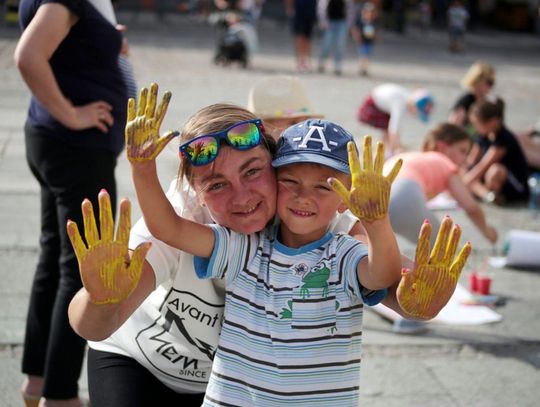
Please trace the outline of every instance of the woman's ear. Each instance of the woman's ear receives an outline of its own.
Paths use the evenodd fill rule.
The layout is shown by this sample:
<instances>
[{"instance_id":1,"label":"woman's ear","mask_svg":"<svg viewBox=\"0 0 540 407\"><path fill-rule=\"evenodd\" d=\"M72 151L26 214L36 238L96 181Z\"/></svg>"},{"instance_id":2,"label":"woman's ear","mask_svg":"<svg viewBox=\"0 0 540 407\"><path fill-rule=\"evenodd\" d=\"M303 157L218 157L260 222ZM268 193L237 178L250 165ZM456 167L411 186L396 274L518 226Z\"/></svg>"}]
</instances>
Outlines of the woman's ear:
<instances>
[{"instance_id":1,"label":"woman's ear","mask_svg":"<svg viewBox=\"0 0 540 407\"><path fill-rule=\"evenodd\" d=\"M341 202L337 209L338 213L342 214L343 213L348 209L347 205L343 202Z\"/></svg>"}]
</instances>

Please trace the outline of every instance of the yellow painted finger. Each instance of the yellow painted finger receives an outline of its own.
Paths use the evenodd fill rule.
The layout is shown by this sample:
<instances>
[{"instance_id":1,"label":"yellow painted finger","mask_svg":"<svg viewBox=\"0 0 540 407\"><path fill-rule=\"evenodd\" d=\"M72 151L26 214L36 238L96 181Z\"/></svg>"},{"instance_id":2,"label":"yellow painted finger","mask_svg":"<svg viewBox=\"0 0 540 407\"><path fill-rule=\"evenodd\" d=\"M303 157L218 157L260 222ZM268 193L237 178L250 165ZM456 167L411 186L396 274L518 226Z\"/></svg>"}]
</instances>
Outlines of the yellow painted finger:
<instances>
[{"instance_id":1,"label":"yellow painted finger","mask_svg":"<svg viewBox=\"0 0 540 407\"><path fill-rule=\"evenodd\" d=\"M127 123L135 118L135 101L133 98L129 98L128 100L127 111Z\"/></svg>"},{"instance_id":2,"label":"yellow painted finger","mask_svg":"<svg viewBox=\"0 0 540 407\"><path fill-rule=\"evenodd\" d=\"M145 111L145 115L147 119L152 118L153 118L155 114L155 110L157 102L158 86L156 83L151 83L148 95L148 99Z\"/></svg>"},{"instance_id":3,"label":"yellow painted finger","mask_svg":"<svg viewBox=\"0 0 540 407\"><path fill-rule=\"evenodd\" d=\"M114 224L111 205L110 196L106 190L102 189L98 195L99 207L100 228L101 238L102 242L109 242L113 241L114 231Z\"/></svg>"},{"instance_id":4,"label":"yellow painted finger","mask_svg":"<svg viewBox=\"0 0 540 407\"><path fill-rule=\"evenodd\" d=\"M389 174L386 177L386 178L391 185L394 181L402 166L403 162L403 160L402 159L398 159L395 163Z\"/></svg>"},{"instance_id":5,"label":"yellow painted finger","mask_svg":"<svg viewBox=\"0 0 540 407\"><path fill-rule=\"evenodd\" d=\"M99 241L99 236L92 204L88 199L84 199L82 205L82 209L84 226L86 242L87 242L89 248L96 245Z\"/></svg>"},{"instance_id":6,"label":"yellow painted finger","mask_svg":"<svg viewBox=\"0 0 540 407\"><path fill-rule=\"evenodd\" d=\"M472 249L470 242L467 242L463 247L460 252L450 269L450 274L457 279L460 275L462 270L463 269L470 254Z\"/></svg>"},{"instance_id":7,"label":"yellow painted finger","mask_svg":"<svg viewBox=\"0 0 540 407\"><path fill-rule=\"evenodd\" d=\"M361 170L360 168L360 164L357 151L356 146L353 142L348 142L347 146L348 158L351 175L352 184L355 188L357 186L358 178L360 174Z\"/></svg>"},{"instance_id":8,"label":"yellow painted finger","mask_svg":"<svg viewBox=\"0 0 540 407\"><path fill-rule=\"evenodd\" d=\"M86 253L87 249L80 235L78 227L76 223L68 219L67 226L67 232L73 248L77 258L80 263Z\"/></svg>"},{"instance_id":9,"label":"yellow painted finger","mask_svg":"<svg viewBox=\"0 0 540 407\"><path fill-rule=\"evenodd\" d=\"M147 88L142 88L140 91L139 95L138 104L137 116L142 116L145 114L146 106L147 102L148 90Z\"/></svg>"},{"instance_id":10,"label":"yellow painted finger","mask_svg":"<svg viewBox=\"0 0 540 407\"><path fill-rule=\"evenodd\" d=\"M145 259L147 254L151 247L151 242L145 242L137 246L133 253L131 257L131 261L129 267L129 274L132 279L137 283L140 277Z\"/></svg>"},{"instance_id":11,"label":"yellow painted finger","mask_svg":"<svg viewBox=\"0 0 540 407\"><path fill-rule=\"evenodd\" d=\"M167 111L170 100L171 100L172 94L170 91L166 91L168 92L165 92L159 105L158 108L157 112L156 117L157 128L159 129L161 126L164 118Z\"/></svg>"},{"instance_id":12,"label":"yellow painted finger","mask_svg":"<svg viewBox=\"0 0 540 407\"><path fill-rule=\"evenodd\" d=\"M377 174L381 174L381 176L383 172L384 160L384 145L382 142L378 142L376 148L376 153L374 167L374 172Z\"/></svg>"},{"instance_id":13,"label":"yellow painted finger","mask_svg":"<svg viewBox=\"0 0 540 407\"><path fill-rule=\"evenodd\" d=\"M372 171L373 169L372 154L372 141L371 136L366 135L364 138L363 143L363 167L364 171Z\"/></svg>"},{"instance_id":14,"label":"yellow painted finger","mask_svg":"<svg viewBox=\"0 0 540 407\"><path fill-rule=\"evenodd\" d=\"M170 141L175 137L179 135L179 131L168 131L165 135L158 140L157 145L155 156L157 156Z\"/></svg>"},{"instance_id":15,"label":"yellow painted finger","mask_svg":"<svg viewBox=\"0 0 540 407\"><path fill-rule=\"evenodd\" d=\"M451 265L457 250L457 249L461 235L461 229L459 225L455 224L452 228L448 242L443 262L448 266Z\"/></svg>"},{"instance_id":16,"label":"yellow painted finger","mask_svg":"<svg viewBox=\"0 0 540 407\"><path fill-rule=\"evenodd\" d=\"M448 239L452 225L452 220L446 215L442 222L438 232L434 247L433 248L429 262L431 264L437 263L443 260L446 249Z\"/></svg>"},{"instance_id":17,"label":"yellow painted finger","mask_svg":"<svg viewBox=\"0 0 540 407\"><path fill-rule=\"evenodd\" d=\"M350 194L348 190L341 182L341 181L335 178L329 178L327 182L328 182L331 187L340 197L347 206L348 207L350 206L349 197Z\"/></svg>"},{"instance_id":18,"label":"yellow painted finger","mask_svg":"<svg viewBox=\"0 0 540 407\"><path fill-rule=\"evenodd\" d=\"M120 207L120 213L116 238L116 241L121 245L127 247L129 240L129 235L131 227L131 202L126 198L121 200Z\"/></svg>"},{"instance_id":19,"label":"yellow painted finger","mask_svg":"<svg viewBox=\"0 0 540 407\"><path fill-rule=\"evenodd\" d=\"M420 231L416 249L415 262L416 266L427 264L429 257L430 245L430 241L432 230L432 226L429 222L425 221L422 225Z\"/></svg>"}]
</instances>

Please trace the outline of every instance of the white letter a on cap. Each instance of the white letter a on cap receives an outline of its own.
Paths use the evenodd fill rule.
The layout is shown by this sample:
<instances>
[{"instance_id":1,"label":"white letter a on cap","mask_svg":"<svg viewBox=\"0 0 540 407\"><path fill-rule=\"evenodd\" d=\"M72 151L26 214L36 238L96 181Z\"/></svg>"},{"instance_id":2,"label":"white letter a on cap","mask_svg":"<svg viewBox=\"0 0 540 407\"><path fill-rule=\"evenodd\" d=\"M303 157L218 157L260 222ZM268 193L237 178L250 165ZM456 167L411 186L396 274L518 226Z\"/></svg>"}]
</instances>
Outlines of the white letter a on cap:
<instances>
[{"instance_id":1,"label":"white letter a on cap","mask_svg":"<svg viewBox=\"0 0 540 407\"><path fill-rule=\"evenodd\" d=\"M304 137L302 141L298 147L301 148L306 148L308 141L319 142L322 146L322 151L332 151L328 146L327 141L322 130L323 130L323 127L311 125L308 132ZM312 135L317 132L320 138L313 138Z\"/></svg>"}]
</instances>

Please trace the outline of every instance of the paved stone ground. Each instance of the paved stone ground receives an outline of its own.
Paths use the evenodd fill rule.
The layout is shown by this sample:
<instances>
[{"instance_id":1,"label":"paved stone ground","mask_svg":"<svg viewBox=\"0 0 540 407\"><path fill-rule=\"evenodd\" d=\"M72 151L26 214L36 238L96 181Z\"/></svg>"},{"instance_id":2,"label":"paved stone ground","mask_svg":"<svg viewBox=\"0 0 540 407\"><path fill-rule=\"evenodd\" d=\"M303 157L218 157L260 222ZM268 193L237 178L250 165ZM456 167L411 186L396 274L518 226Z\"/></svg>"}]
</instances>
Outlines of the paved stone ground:
<instances>
[{"instance_id":1,"label":"paved stone ground","mask_svg":"<svg viewBox=\"0 0 540 407\"><path fill-rule=\"evenodd\" d=\"M428 333L420 336L392 335L390 324L373 313L366 314L362 390L365 404L375 407L412 406L439 407L462 406L534 406L538 404L540 375L540 298L540 275L537 270L489 269L494 278L492 292L507 298L506 305L496 309L505 318L498 324L475 326L444 326L432 324ZM457 84L468 66L477 59L483 59L495 65L497 70L497 90L507 101L507 124L514 130L524 129L538 119L540 114L540 38L530 35L481 30L467 36L467 51L462 54L448 54L446 33L436 31L422 33L412 27L404 37L385 32L377 45L370 78L357 77L353 46L349 46L344 76L309 74L302 76L315 106L329 118L342 124L360 137L371 130L355 122L357 105L372 87L383 81L393 81L409 86L425 86L431 89L437 101L432 123L443 121L460 90ZM165 90L171 90L174 96L163 128L178 128L200 107L220 100L246 105L248 89L257 79L274 74L294 74L292 40L285 24L262 20L260 27L260 51L253 57L250 69L215 67L211 62L218 32L193 18L166 14L161 20L150 14L123 12L118 21L128 25L132 59L140 86L156 81ZM0 244L0 406L20 406L17 388L22 379L19 369L25 316L33 269L36 263L39 226L39 189L26 166L22 131L29 94L12 62L12 54L19 34L15 27L0 27ZM490 221L496 225L501 235L514 228L540 231L540 218L532 219L525 207L500 208L485 207ZM451 216L464 228L464 239L472 241L476 251L465 273L480 263L485 255L501 249L501 243L494 249L473 228L461 211L450 211ZM428 128L412 119L404 125L403 141L409 148L417 148ZM171 144L158 162L163 183L167 184L176 171L176 145ZM117 171L120 195L135 198L126 161L122 156ZM412 246L400 241L403 252L412 255ZM86 381L83 373L80 387L86 392ZM134 204L134 219L141 213Z\"/></svg>"}]
</instances>

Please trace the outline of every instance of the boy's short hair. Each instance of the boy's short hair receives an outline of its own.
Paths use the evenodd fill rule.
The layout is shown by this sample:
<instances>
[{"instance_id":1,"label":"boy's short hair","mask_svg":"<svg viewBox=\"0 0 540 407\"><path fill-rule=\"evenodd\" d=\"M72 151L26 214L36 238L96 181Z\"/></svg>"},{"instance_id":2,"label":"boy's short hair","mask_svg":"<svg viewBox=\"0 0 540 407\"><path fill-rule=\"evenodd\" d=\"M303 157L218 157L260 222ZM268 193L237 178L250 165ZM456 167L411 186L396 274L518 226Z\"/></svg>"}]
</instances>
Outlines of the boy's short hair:
<instances>
[{"instance_id":1,"label":"boy's short hair","mask_svg":"<svg viewBox=\"0 0 540 407\"><path fill-rule=\"evenodd\" d=\"M354 142L353 136L346 130L340 126L332 122L319 119L310 119L291 126L284 131L278 143L272 166L278 168L287 165L299 163L309 163L323 165L344 173L350 176L350 170L348 160L347 144L352 141Z\"/></svg>"}]
</instances>

